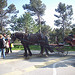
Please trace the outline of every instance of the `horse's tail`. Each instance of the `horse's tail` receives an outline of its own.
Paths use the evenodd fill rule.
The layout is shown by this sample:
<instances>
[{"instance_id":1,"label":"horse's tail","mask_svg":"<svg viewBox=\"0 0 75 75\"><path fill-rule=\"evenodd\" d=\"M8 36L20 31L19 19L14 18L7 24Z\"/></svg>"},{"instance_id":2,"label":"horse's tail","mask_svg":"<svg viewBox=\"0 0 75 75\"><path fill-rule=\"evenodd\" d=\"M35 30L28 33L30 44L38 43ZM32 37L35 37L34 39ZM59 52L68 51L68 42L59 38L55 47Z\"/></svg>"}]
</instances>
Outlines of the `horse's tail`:
<instances>
[{"instance_id":1,"label":"horse's tail","mask_svg":"<svg viewBox=\"0 0 75 75\"><path fill-rule=\"evenodd\" d=\"M53 50L53 47L49 45L48 40L48 39L45 35L45 41L46 45L45 45L47 49L51 52L55 52Z\"/></svg>"},{"instance_id":2,"label":"horse's tail","mask_svg":"<svg viewBox=\"0 0 75 75\"><path fill-rule=\"evenodd\" d=\"M46 45L46 47L50 52L54 52L53 47L49 45Z\"/></svg>"}]
</instances>

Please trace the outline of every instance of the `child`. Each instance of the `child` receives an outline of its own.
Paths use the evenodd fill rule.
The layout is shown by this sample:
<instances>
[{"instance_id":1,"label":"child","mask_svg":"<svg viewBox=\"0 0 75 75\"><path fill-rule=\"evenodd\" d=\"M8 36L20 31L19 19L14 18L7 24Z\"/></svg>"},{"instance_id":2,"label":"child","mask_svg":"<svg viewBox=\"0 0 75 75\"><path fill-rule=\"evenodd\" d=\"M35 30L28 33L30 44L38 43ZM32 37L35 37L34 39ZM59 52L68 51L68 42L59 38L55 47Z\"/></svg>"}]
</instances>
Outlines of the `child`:
<instances>
[{"instance_id":1,"label":"child","mask_svg":"<svg viewBox=\"0 0 75 75\"><path fill-rule=\"evenodd\" d=\"M5 42L2 38L4 37L0 34L0 57L1 59L2 52L3 50L3 58L5 58L5 48L4 45L5 47Z\"/></svg>"}]
</instances>

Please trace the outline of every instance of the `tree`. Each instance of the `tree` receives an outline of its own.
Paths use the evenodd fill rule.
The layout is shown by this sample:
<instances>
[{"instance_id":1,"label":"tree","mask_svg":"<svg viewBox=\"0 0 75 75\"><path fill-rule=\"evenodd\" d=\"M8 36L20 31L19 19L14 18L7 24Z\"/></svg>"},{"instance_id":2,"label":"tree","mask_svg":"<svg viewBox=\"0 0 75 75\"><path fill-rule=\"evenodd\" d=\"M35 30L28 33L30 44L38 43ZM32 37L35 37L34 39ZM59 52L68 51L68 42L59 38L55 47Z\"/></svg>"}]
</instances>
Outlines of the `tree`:
<instances>
[{"instance_id":1,"label":"tree","mask_svg":"<svg viewBox=\"0 0 75 75\"><path fill-rule=\"evenodd\" d=\"M52 30L49 25L43 25L41 28L41 32L45 35L49 37L49 34L51 31Z\"/></svg>"},{"instance_id":2,"label":"tree","mask_svg":"<svg viewBox=\"0 0 75 75\"><path fill-rule=\"evenodd\" d=\"M30 14L31 13L25 13L24 15L23 13L22 20L23 21L22 24L23 22L22 26L25 32L25 33L29 33L31 29L32 23L33 25L33 20Z\"/></svg>"},{"instance_id":3,"label":"tree","mask_svg":"<svg viewBox=\"0 0 75 75\"><path fill-rule=\"evenodd\" d=\"M14 17L13 15L9 21L10 25L10 26L11 31L15 32L13 31L18 30L17 25L17 19L18 19L16 15L14 15Z\"/></svg>"},{"instance_id":4,"label":"tree","mask_svg":"<svg viewBox=\"0 0 75 75\"><path fill-rule=\"evenodd\" d=\"M7 22L8 15L6 14L10 13L8 14L13 13L16 11L16 8L14 4L9 5L7 9L7 0L0 0L0 29L2 34L3 32L3 28L6 26Z\"/></svg>"},{"instance_id":5,"label":"tree","mask_svg":"<svg viewBox=\"0 0 75 75\"><path fill-rule=\"evenodd\" d=\"M26 33L34 33L38 32L38 27L35 23L30 14L31 13L26 12L28 13L23 14L22 16L18 18L14 17L13 16L11 20L12 22L11 29L17 31L22 31Z\"/></svg>"},{"instance_id":6,"label":"tree","mask_svg":"<svg viewBox=\"0 0 75 75\"><path fill-rule=\"evenodd\" d=\"M71 22L73 13L72 5L65 5L65 3L61 3L61 1L58 5L58 8L54 10L60 14L56 15L53 15L58 18L58 19L54 21L56 26L62 26L60 27L64 30L62 31L63 33L62 34L64 39L64 33L66 28L70 28L68 27L73 23Z\"/></svg>"},{"instance_id":7,"label":"tree","mask_svg":"<svg viewBox=\"0 0 75 75\"><path fill-rule=\"evenodd\" d=\"M75 35L75 29L74 27L70 33L74 35Z\"/></svg>"},{"instance_id":8,"label":"tree","mask_svg":"<svg viewBox=\"0 0 75 75\"><path fill-rule=\"evenodd\" d=\"M37 15L38 19L37 20L38 23L37 24L39 25L40 31L41 33L41 16L43 15L46 8L45 4L44 3L43 5L41 0L30 0L30 4L27 4L23 5L24 11L26 9L30 12L31 12L32 15Z\"/></svg>"},{"instance_id":9,"label":"tree","mask_svg":"<svg viewBox=\"0 0 75 75\"><path fill-rule=\"evenodd\" d=\"M52 43L56 43L59 42L57 43L62 42L62 41L61 37L62 39L61 32L62 34L62 29L61 28L59 29L56 28L52 30L49 35L50 37L51 44ZM56 41L57 41L58 42L56 42Z\"/></svg>"}]
</instances>

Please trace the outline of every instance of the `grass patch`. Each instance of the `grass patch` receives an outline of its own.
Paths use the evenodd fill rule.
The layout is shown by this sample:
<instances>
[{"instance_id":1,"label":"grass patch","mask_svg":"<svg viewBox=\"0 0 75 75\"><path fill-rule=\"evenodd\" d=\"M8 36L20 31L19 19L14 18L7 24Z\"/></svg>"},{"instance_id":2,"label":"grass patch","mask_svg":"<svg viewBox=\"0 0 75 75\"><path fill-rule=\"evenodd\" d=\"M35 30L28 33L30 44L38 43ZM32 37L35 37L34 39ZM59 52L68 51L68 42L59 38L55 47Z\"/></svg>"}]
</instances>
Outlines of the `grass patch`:
<instances>
[{"instance_id":1,"label":"grass patch","mask_svg":"<svg viewBox=\"0 0 75 75\"><path fill-rule=\"evenodd\" d=\"M14 50L24 50L24 47L21 45L13 45L15 46L11 49ZM30 50L40 50L40 46L38 45L31 45L29 46Z\"/></svg>"},{"instance_id":2,"label":"grass patch","mask_svg":"<svg viewBox=\"0 0 75 75\"><path fill-rule=\"evenodd\" d=\"M75 51L75 47L68 47L66 48L70 51Z\"/></svg>"},{"instance_id":3,"label":"grass patch","mask_svg":"<svg viewBox=\"0 0 75 75\"><path fill-rule=\"evenodd\" d=\"M41 49L39 45L31 45L29 46L31 50L40 50Z\"/></svg>"},{"instance_id":4,"label":"grass patch","mask_svg":"<svg viewBox=\"0 0 75 75\"><path fill-rule=\"evenodd\" d=\"M40 46L38 45L31 45L29 46L30 50L41 50ZM21 45L13 45L15 46L11 49L14 50L24 50L24 47ZM69 50L67 51L75 51L75 47L68 46L65 48Z\"/></svg>"}]
</instances>

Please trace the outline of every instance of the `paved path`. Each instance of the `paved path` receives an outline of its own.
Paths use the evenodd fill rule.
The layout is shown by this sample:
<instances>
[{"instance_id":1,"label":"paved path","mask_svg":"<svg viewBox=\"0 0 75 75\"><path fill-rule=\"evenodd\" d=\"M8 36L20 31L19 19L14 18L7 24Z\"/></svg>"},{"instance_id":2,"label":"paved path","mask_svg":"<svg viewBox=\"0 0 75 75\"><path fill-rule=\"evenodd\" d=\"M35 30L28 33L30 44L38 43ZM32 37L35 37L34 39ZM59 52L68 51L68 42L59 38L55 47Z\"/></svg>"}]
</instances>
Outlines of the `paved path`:
<instances>
[{"instance_id":1,"label":"paved path","mask_svg":"<svg viewBox=\"0 0 75 75\"><path fill-rule=\"evenodd\" d=\"M5 59L0 59L0 75L75 75L75 52L69 52L68 56L62 57L56 54L52 53L51 53L49 57L46 57L44 54L41 58L38 54L39 54L39 51L32 51L33 55L34 56L28 57L30 58L26 60L24 56L23 55L24 51L16 50L18 51L14 50L13 53L9 53L6 57Z\"/></svg>"}]
</instances>

